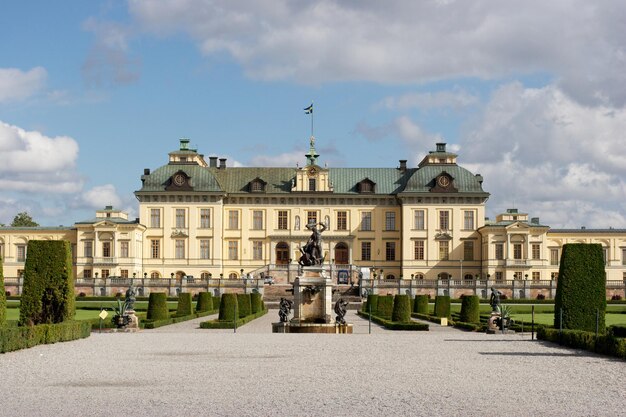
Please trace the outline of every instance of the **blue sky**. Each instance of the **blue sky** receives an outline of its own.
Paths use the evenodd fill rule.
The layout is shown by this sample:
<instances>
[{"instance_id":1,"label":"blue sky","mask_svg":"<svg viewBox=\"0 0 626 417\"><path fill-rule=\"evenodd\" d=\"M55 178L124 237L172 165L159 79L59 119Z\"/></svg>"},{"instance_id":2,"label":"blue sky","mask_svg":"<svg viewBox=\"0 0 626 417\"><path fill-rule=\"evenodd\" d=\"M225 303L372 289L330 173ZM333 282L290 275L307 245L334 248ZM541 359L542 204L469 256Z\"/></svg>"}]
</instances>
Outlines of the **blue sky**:
<instances>
[{"instance_id":1,"label":"blue sky","mask_svg":"<svg viewBox=\"0 0 626 417\"><path fill-rule=\"evenodd\" d=\"M434 0L421 2L258 1L254 2L185 0L71 1L15 1L2 6L0 31L0 223L10 223L17 212L27 211L42 225L67 225L93 216L93 211L111 203L137 216L137 203L132 193L139 188L141 171L165 164L168 152L177 148L179 137L188 137L201 153L228 158L228 165L293 166L304 163L311 121L301 110L314 100L315 134L321 162L333 166L394 167L404 158L413 166L440 140L459 153L459 164L485 177L484 188L492 194L486 206L489 217L514 206L554 227L626 227L626 148L623 144L626 127L626 6L623 2L529 1L521 5L507 2Z\"/></svg>"}]
</instances>

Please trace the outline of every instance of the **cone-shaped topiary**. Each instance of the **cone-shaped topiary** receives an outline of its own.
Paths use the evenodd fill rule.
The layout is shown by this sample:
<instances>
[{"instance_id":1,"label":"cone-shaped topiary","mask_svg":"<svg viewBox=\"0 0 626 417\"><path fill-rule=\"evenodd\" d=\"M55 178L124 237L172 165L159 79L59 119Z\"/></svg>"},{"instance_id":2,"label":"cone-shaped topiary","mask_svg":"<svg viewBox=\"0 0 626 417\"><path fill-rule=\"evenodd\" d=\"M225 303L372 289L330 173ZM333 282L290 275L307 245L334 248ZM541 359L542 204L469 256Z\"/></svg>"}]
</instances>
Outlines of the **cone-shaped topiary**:
<instances>
[{"instance_id":1,"label":"cone-shaped topiary","mask_svg":"<svg viewBox=\"0 0 626 417\"><path fill-rule=\"evenodd\" d=\"M3 260L0 256L0 327L4 324L6 320L6 297L4 284L3 267Z\"/></svg>"},{"instance_id":2,"label":"cone-shaped topiary","mask_svg":"<svg viewBox=\"0 0 626 417\"><path fill-rule=\"evenodd\" d=\"M391 294L386 296L378 296L377 314L376 315L381 318L388 320L391 320L393 309L393 304L394 298Z\"/></svg>"},{"instance_id":3,"label":"cone-shaped topiary","mask_svg":"<svg viewBox=\"0 0 626 417\"><path fill-rule=\"evenodd\" d=\"M604 333L605 325L606 297L606 277L603 250L600 244L577 244L564 244L561 258L555 300L554 319L554 327L559 329L562 308L563 328L590 331L595 331L596 325L596 315L598 311L598 328Z\"/></svg>"},{"instance_id":4,"label":"cone-shaped topiary","mask_svg":"<svg viewBox=\"0 0 626 417\"><path fill-rule=\"evenodd\" d=\"M199 292L196 307L196 312L212 311L213 309L213 298L209 292Z\"/></svg>"},{"instance_id":5,"label":"cone-shaped topiary","mask_svg":"<svg viewBox=\"0 0 626 417\"><path fill-rule=\"evenodd\" d=\"M480 323L480 306L479 297L475 295L470 296L466 295L462 297L462 302L460 316L460 321L468 323Z\"/></svg>"},{"instance_id":6,"label":"cone-shaped topiary","mask_svg":"<svg viewBox=\"0 0 626 417\"><path fill-rule=\"evenodd\" d=\"M222 321L234 321L235 314L235 310L237 306L237 295L235 294L227 293L222 295L220 303L219 311L219 315L218 319Z\"/></svg>"},{"instance_id":7,"label":"cone-shaped topiary","mask_svg":"<svg viewBox=\"0 0 626 417\"><path fill-rule=\"evenodd\" d=\"M147 318L149 320L158 320L165 319L169 318L169 313L167 303L167 294L163 292L152 292L149 296L149 301L148 305Z\"/></svg>"},{"instance_id":8,"label":"cone-shaped topiary","mask_svg":"<svg viewBox=\"0 0 626 417\"><path fill-rule=\"evenodd\" d=\"M450 318L450 296L435 296L435 317L445 317Z\"/></svg>"},{"instance_id":9,"label":"cone-shaped topiary","mask_svg":"<svg viewBox=\"0 0 626 417\"><path fill-rule=\"evenodd\" d=\"M251 312L254 314L263 310L262 301L262 296L261 294L257 292L253 292L251 295Z\"/></svg>"},{"instance_id":10,"label":"cone-shaped topiary","mask_svg":"<svg viewBox=\"0 0 626 417\"><path fill-rule=\"evenodd\" d=\"M193 314L192 301L192 293L183 292L178 295L178 302L176 316L187 316Z\"/></svg>"},{"instance_id":11,"label":"cone-shaped topiary","mask_svg":"<svg viewBox=\"0 0 626 417\"><path fill-rule=\"evenodd\" d=\"M413 311L414 313L425 314L429 314L429 296L427 295L416 295L414 301L413 307Z\"/></svg>"},{"instance_id":12,"label":"cone-shaped topiary","mask_svg":"<svg viewBox=\"0 0 626 417\"><path fill-rule=\"evenodd\" d=\"M378 301L379 295L375 294L368 294L367 300L363 307L363 311L369 314L370 312L370 306L371 308L371 312L372 316L377 314Z\"/></svg>"},{"instance_id":13,"label":"cone-shaped topiary","mask_svg":"<svg viewBox=\"0 0 626 417\"><path fill-rule=\"evenodd\" d=\"M238 310L238 314L239 318L242 318L247 316L251 314L252 310L251 309L251 295L249 294L237 294Z\"/></svg>"},{"instance_id":14,"label":"cone-shaped topiary","mask_svg":"<svg viewBox=\"0 0 626 417\"><path fill-rule=\"evenodd\" d=\"M411 301L409 295L395 295L394 300L393 310L392 317L392 321L401 322L407 322L411 321Z\"/></svg>"},{"instance_id":15,"label":"cone-shaped topiary","mask_svg":"<svg viewBox=\"0 0 626 417\"><path fill-rule=\"evenodd\" d=\"M46 323L57 323L74 318L75 306L74 281L70 243L66 241L48 241L30 240L27 247L27 256L24 273L24 286L21 300L19 326Z\"/></svg>"}]
</instances>

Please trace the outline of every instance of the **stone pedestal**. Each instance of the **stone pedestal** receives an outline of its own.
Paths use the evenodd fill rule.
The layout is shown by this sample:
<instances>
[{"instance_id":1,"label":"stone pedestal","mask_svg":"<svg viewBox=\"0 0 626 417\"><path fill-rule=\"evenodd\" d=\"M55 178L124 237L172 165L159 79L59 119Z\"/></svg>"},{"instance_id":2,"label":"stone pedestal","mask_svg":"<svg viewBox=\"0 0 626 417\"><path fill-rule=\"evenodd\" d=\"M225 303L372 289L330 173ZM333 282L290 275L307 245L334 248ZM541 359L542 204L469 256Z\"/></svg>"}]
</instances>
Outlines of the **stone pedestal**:
<instances>
[{"instance_id":1,"label":"stone pedestal","mask_svg":"<svg viewBox=\"0 0 626 417\"><path fill-rule=\"evenodd\" d=\"M135 331L139 329L139 320L137 316L136 315L134 310L127 310L126 312L128 313L130 320L129 324L127 325L127 329L136 329Z\"/></svg>"},{"instance_id":2,"label":"stone pedestal","mask_svg":"<svg viewBox=\"0 0 626 417\"><path fill-rule=\"evenodd\" d=\"M303 323L334 324L335 321L333 313L332 294L332 283L329 277L325 276L321 267L304 267L302 276L297 277L294 281L293 287L294 291L294 316L291 323Z\"/></svg>"}]
</instances>

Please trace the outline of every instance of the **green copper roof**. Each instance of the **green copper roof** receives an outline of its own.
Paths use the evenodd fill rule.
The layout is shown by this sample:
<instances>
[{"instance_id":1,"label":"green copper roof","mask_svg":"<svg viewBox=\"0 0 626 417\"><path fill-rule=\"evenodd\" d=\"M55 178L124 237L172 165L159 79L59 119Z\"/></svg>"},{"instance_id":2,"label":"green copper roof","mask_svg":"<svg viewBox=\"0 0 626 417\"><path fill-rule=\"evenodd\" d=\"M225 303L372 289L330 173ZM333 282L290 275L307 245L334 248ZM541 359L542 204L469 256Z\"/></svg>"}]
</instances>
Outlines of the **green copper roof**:
<instances>
[{"instance_id":1,"label":"green copper roof","mask_svg":"<svg viewBox=\"0 0 626 417\"><path fill-rule=\"evenodd\" d=\"M400 192L406 184L406 180L410 177L411 169L403 172L395 168L331 168L329 174L330 180L333 184L335 193L346 194L358 194L357 184L363 180L368 179L375 183L375 194L396 194Z\"/></svg>"},{"instance_id":2,"label":"green copper roof","mask_svg":"<svg viewBox=\"0 0 626 417\"><path fill-rule=\"evenodd\" d=\"M194 191L209 192L222 192L222 191L211 169L194 164L168 164L157 169L148 175L141 176L145 180L139 192L146 192L165 191L168 181L176 172L181 171L185 172L190 178L190 183Z\"/></svg>"},{"instance_id":3,"label":"green copper roof","mask_svg":"<svg viewBox=\"0 0 626 417\"><path fill-rule=\"evenodd\" d=\"M444 171L453 177L453 186L458 189L458 193L478 193L488 195L482 188L482 177L474 175L466 169L454 164L434 164L430 165L426 165L416 170L408 181L405 188L402 193L429 193L432 186L432 181Z\"/></svg>"},{"instance_id":4,"label":"green copper roof","mask_svg":"<svg viewBox=\"0 0 626 417\"><path fill-rule=\"evenodd\" d=\"M239 193L248 193L249 187L249 183L258 177L266 183L266 189L265 193L289 193L291 189L291 181L295 176L295 168L256 168L230 167L225 169L213 168L207 168L217 180L223 191L230 194Z\"/></svg>"}]
</instances>

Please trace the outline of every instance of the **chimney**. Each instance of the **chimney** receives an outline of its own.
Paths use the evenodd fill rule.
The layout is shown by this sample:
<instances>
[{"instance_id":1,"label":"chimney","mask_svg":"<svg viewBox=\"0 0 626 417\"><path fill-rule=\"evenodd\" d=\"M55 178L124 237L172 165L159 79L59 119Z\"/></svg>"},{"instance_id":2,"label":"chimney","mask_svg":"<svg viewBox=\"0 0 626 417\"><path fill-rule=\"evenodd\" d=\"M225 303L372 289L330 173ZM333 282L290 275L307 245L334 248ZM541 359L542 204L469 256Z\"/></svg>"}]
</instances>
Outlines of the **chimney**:
<instances>
[{"instance_id":1,"label":"chimney","mask_svg":"<svg viewBox=\"0 0 626 417\"><path fill-rule=\"evenodd\" d=\"M477 174L475 176L478 182L482 185L482 184L484 180L482 176L483 175Z\"/></svg>"},{"instance_id":2,"label":"chimney","mask_svg":"<svg viewBox=\"0 0 626 417\"><path fill-rule=\"evenodd\" d=\"M436 148L437 152L446 152L446 143L436 143Z\"/></svg>"},{"instance_id":3,"label":"chimney","mask_svg":"<svg viewBox=\"0 0 626 417\"><path fill-rule=\"evenodd\" d=\"M531 224L535 224L538 225L540 224L540 220L539 217L535 217L531 218Z\"/></svg>"},{"instance_id":4,"label":"chimney","mask_svg":"<svg viewBox=\"0 0 626 417\"><path fill-rule=\"evenodd\" d=\"M209 157L209 167L217 168L217 161L218 157L214 156L210 156L212 157Z\"/></svg>"},{"instance_id":5,"label":"chimney","mask_svg":"<svg viewBox=\"0 0 626 417\"><path fill-rule=\"evenodd\" d=\"M144 168L144 175L150 175L150 169L148 168Z\"/></svg>"},{"instance_id":6,"label":"chimney","mask_svg":"<svg viewBox=\"0 0 626 417\"><path fill-rule=\"evenodd\" d=\"M227 159L225 158L219 158L220 163L219 165L219 169L226 169L226 163Z\"/></svg>"},{"instance_id":7,"label":"chimney","mask_svg":"<svg viewBox=\"0 0 626 417\"><path fill-rule=\"evenodd\" d=\"M407 160L399 160L400 166L399 165L399 169L401 172L405 172L407 169Z\"/></svg>"}]
</instances>

